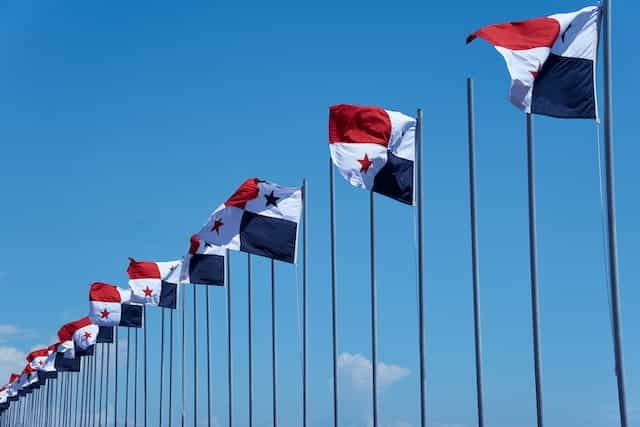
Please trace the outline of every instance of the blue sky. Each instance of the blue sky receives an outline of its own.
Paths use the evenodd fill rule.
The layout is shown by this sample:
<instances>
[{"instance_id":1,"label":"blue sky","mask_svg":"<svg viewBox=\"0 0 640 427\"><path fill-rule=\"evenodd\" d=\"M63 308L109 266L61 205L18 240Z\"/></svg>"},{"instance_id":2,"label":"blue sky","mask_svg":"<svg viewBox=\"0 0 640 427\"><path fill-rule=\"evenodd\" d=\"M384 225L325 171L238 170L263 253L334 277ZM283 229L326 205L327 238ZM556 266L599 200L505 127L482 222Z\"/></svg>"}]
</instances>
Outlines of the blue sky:
<instances>
[{"instance_id":1,"label":"blue sky","mask_svg":"<svg viewBox=\"0 0 640 427\"><path fill-rule=\"evenodd\" d=\"M475 413L467 178L465 79L471 75L476 84L479 233L487 426L531 427L535 422L530 326L524 116L506 101L509 79L501 57L484 42L465 47L465 36L482 25L580 9L583 2L420 2L386 3L325 1L313 4L297 2L38 2L25 1L0 4L0 124L2 207L0 226L0 375L5 376L34 345L50 344L59 325L87 314L87 285L97 280L126 286L127 257L168 261L184 254L188 237L243 180L254 175L289 186L309 179L310 260L309 303L310 426L326 426L331 421L327 106L342 102L377 105L409 113L424 108L425 174L425 243L428 417L434 427L474 427ZM591 122L536 118L540 295L545 411L548 426L610 427L617 424L617 403L603 256L595 125ZM417 426L418 408L414 214L408 207L378 197L379 360L387 365L379 404L382 427ZM634 18L640 13L638 4L616 2L614 37L614 89L620 277L630 425L640 427L640 290L638 205L636 183L640 180L634 104L640 92ZM354 189L337 176L340 397L342 426L367 427L371 411L367 383L369 364L367 192ZM283 427L300 425L299 268L278 264L277 302L278 306L279 421ZM254 293L255 425L269 425L270 415L269 265L256 259ZM234 414L237 425L247 425L246 255L233 253L234 343ZM212 289L214 415L223 426L226 415L224 289ZM151 351L151 425L157 417L158 355ZM148 318L151 350L159 347L159 314L156 309ZM204 421L204 398L200 394L200 418ZM192 357L189 332L187 357Z\"/></svg>"}]
</instances>

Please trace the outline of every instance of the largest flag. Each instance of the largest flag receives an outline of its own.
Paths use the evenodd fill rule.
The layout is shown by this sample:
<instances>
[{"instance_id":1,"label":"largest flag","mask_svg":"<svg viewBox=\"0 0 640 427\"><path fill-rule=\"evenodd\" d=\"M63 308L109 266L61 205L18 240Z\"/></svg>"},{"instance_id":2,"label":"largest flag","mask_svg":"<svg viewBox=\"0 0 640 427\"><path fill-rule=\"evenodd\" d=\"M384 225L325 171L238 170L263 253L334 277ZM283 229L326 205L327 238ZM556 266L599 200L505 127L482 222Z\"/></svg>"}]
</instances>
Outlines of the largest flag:
<instances>
[{"instance_id":1,"label":"largest flag","mask_svg":"<svg viewBox=\"0 0 640 427\"><path fill-rule=\"evenodd\" d=\"M291 263L295 263L296 253L298 225L300 221L302 206L302 189L285 187L255 178L245 181L228 200L214 211L205 225L197 234L201 240L216 247L237 250Z\"/></svg>"},{"instance_id":2,"label":"largest flag","mask_svg":"<svg viewBox=\"0 0 640 427\"><path fill-rule=\"evenodd\" d=\"M547 17L487 26L471 34L467 39L468 43L479 37L492 44L505 59L512 80L510 99L513 104L525 112L563 118L582 118L597 119L597 110L595 76L598 41L598 23L600 11L598 7L592 6L570 13L555 14Z\"/></svg>"}]
</instances>

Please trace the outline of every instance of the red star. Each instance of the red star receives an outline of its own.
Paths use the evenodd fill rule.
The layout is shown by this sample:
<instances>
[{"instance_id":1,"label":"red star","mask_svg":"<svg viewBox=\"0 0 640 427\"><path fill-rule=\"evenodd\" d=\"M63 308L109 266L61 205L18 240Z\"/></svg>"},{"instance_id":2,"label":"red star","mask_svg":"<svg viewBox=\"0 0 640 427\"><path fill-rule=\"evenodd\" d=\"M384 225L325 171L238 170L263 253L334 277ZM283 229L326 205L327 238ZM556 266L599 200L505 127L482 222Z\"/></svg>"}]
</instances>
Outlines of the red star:
<instances>
[{"instance_id":1,"label":"red star","mask_svg":"<svg viewBox=\"0 0 640 427\"><path fill-rule=\"evenodd\" d=\"M153 293L152 288L151 290L148 286L144 289L143 290L145 297L151 297Z\"/></svg>"},{"instance_id":2,"label":"red star","mask_svg":"<svg viewBox=\"0 0 640 427\"><path fill-rule=\"evenodd\" d=\"M88 332L85 332L83 335L86 340L90 339L92 336L92 334Z\"/></svg>"},{"instance_id":3,"label":"red star","mask_svg":"<svg viewBox=\"0 0 640 427\"><path fill-rule=\"evenodd\" d=\"M224 225L223 221L219 219L216 219L213 226L211 231L213 232L214 230L218 235L220 227Z\"/></svg>"},{"instance_id":4,"label":"red star","mask_svg":"<svg viewBox=\"0 0 640 427\"><path fill-rule=\"evenodd\" d=\"M367 173L367 172L373 163L374 162L370 161L367 154L365 154L364 159L361 159L357 161L361 164L360 172Z\"/></svg>"},{"instance_id":5,"label":"red star","mask_svg":"<svg viewBox=\"0 0 640 427\"><path fill-rule=\"evenodd\" d=\"M105 319L109 318L110 313L105 309L100 313L101 319Z\"/></svg>"}]
</instances>

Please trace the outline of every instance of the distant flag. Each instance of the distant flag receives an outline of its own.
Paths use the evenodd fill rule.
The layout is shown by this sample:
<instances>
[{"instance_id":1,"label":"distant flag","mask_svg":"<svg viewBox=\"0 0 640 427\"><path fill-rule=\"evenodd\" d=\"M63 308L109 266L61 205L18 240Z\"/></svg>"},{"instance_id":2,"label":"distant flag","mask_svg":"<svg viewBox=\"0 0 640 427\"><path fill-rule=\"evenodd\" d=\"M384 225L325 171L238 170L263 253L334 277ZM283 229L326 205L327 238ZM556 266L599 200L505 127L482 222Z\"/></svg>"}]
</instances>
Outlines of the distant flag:
<instances>
[{"instance_id":1,"label":"distant flag","mask_svg":"<svg viewBox=\"0 0 640 427\"><path fill-rule=\"evenodd\" d=\"M129 257L130 263L127 270L129 278L129 282L132 292L132 301L137 303L163 307L173 309L177 308L177 288L180 281L181 270L183 265L183 260L167 262L157 262L137 261Z\"/></svg>"},{"instance_id":2,"label":"distant flag","mask_svg":"<svg viewBox=\"0 0 640 427\"><path fill-rule=\"evenodd\" d=\"M81 319L67 324L59 330L58 335L59 339L64 342L72 341L75 351L74 356L83 356L93 354L93 348L96 343L99 327L93 323L89 317L85 317Z\"/></svg>"},{"instance_id":3,"label":"distant flag","mask_svg":"<svg viewBox=\"0 0 640 427\"><path fill-rule=\"evenodd\" d=\"M24 393L31 393L33 389L38 387L38 380L39 378L36 370L32 368L28 363L23 370L20 377L20 390Z\"/></svg>"},{"instance_id":4,"label":"distant flag","mask_svg":"<svg viewBox=\"0 0 640 427\"><path fill-rule=\"evenodd\" d=\"M31 367L44 374L46 378L56 378L55 363L55 353L54 349L48 348L44 348L42 349L34 350L27 355L27 361Z\"/></svg>"},{"instance_id":5,"label":"distant flag","mask_svg":"<svg viewBox=\"0 0 640 427\"><path fill-rule=\"evenodd\" d=\"M197 233L191 237L190 244L190 248L185 269L183 268L181 281L184 283L207 285L224 285L224 275L225 249L211 244L201 240Z\"/></svg>"},{"instance_id":6,"label":"distant flag","mask_svg":"<svg viewBox=\"0 0 640 427\"><path fill-rule=\"evenodd\" d=\"M329 134L330 152L333 162L340 172L351 185L381 194L406 204L414 205L415 157L415 139L416 119L405 114L376 107L341 104L330 107L329 122Z\"/></svg>"},{"instance_id":7,"label":"distant flag","mask_svg":"<svg viewBox=\"0 0 640 427\"><path fill-rule=\"evenodd\" d=\"M19 383L20 375L14 373L10 375L9 381L7 385L7 394L9 402L16 401L18 400L19 390Z\"/></svg>"},{"instance_id":8,"label":"distant flag","mask_svg":"<svg viewBox=\"0 0 640 427\"><path fill-rule=\"evenodd\" d=\"M487 26L470 35L467 39L467 44L479 37L492 44L505 59L512 81L510 100L517 107L525 112L563 118L580 118L597 119L596 87L595 82L596 58L598 43L598 33L599 7L591 6L572 13L559 14L523 21Z\"/></svg>"},{"instance_id":9,"label":"distant flag","mask_svg":"<svg viewBox=\"0 0 640 427\"><path fill-rule=\"evenodd\" d=\"M241 251L291 263L295 263L298 225L300 220L302 205L302 189L284 187L255 178L245 181L228 200L215 210L207 223L198 234L202 241L221 248Z\"/></svg>"},{"instance_id":10,"label":"distant flag","mask_svg":"<svg viewBox=\"0 0 640 427\"><path fill-rule=\"evenodd\" d=\"M90 305L90 311L89 316L93 323L101 327L110 327L117 326L142 328L142 306L134 304L127 304L131 299L132 293L132 289L122 289L114 285L98 282L91 284L89 295Z\"/></svg>"}]
</instances>

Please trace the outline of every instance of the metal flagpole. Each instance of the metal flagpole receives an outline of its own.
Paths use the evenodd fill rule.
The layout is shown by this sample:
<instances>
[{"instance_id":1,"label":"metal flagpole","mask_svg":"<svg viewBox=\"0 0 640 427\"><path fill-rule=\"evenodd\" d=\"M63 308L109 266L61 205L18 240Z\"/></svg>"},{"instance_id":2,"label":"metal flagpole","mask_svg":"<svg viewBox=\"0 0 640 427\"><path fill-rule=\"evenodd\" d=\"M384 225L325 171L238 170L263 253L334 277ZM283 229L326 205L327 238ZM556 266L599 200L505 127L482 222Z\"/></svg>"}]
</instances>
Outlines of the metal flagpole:
<instances>
[{"instance_id":1,"label":"metal flagpole","mask_svg":"<svg viewBox=\"0 0 640 427\"><path fill-rule=\"evenodd\" d=\"M423 154L422 127L423 118L422 109L417 109L416 137L415 144L416 148L417 170L416 182L417 216L417 234L418 246L417 263L418 281L417 285L418 295L418 311L419 355L419 371L420 415L420 426L425 427L427 423L426 416L426 384L425 361L425 342L424 319L424 249L423 212Z\"/></svg>"},{"instance_id":2,"label":"metal flagpole","mask_svg":"<svg viewBox=\"0 0 640 427\"><path fill-rule=\"evenodd\" d=\"M307 309L307 280L308 266L307 262L308 248L307 238L308 232L308 222L307 193L308 193L307 180L303 179L303 213L304 217L303 222L303 294L302 298L303 310L303 367L303 427L307 427L308 412L307 407L308 379L307 370L308 366L307 359L308 330L307 325L308 316Z\"/></svg>"},{"instance_id":3,"label":"metal flagpole","mask_svg":"<svg viewBox=\"0 0 640 427\"><path fill-rule=\"evenodd\" d=\"M174 335L174 309L170 309L170 314L169 349L169 398L168 413L169 427L172 427L173 415L173 398L173 366L174 368L173 359Z\"/></svg>"},{"instance_id":4,"label":"metal flagpole","mask_svg":"<svg viewBox=\"0 0 640 427\"><path fill-rule=\"evenodd\" d=\"M79 372L75 375L76 383L76 399L75 403L74 420L73 425L74 427L78 425L78 418L80 405L81 403L79 398L81 393L81 379L80 381L81 373Z\"/></svg>"},{"instance_id":5,"label":"metal flagpole","mask_svg":"<svg viewBox=\"0 0 640 427\"><path fill-rule=\"evenodd\" d=\"M98 397L99 395L98 406L98 426L102 427L102 407L103 397L104 373L105 369L104 366L104 344L100 344L100 356L101 360L100 364L101 364L99 376L100 376L100 381L99 390ZM96 346L97 351L98 346Z\"/></svg>"},{"instance_id":6,"label":"metal flagpole","mask_svg":"<svg viewBox=\"0 0 640 427\"><path fill-rule=\"evenodd\" d=\"M373 427L378 427L378 395L377 372L377 323L376 325L377 311L376 282L375 261L375 199L374 194L371 190L370 195L370 257L371 291L371 337L372 359L372 417Z\"/></svg>"},{"instance_id":7,"label":"metal flagpole","mask_svg":"<svg viewBox=\"0 0 640 427\"><path fill-rule=\"evenodd\" d=\"M484 427L483 383L482 368L481 322L480 321L480 295L478 253L478 246L476 190L475 163L475 128L474 105L473 83L472 79L467 78L468 129L468 141L469 175L470 213L472 269L473 286L474 327L475 347L475 355L477 406L478 427Z\"/></svg>"},{"instance_id":8,"label":"metal flagpole","mask_svg":"<svg viewBox=\"0 0 640 427\"><path fill-rule=\"evenodd\" d=\"M248 284L247 288L248 294L247 293L248 305L248 369L249 391L248 407L249 411L249 427L253 427L253 374L252 367L253 369L252 344L252 274L251 255L247 253L247 264Z\"/></svg>"},{"instance_id":9,"label":"metal flagpole","mask_svg":"<svg viewBox=\"0 0 640 427\"><path fill-rule=\"evenodd\" d=\"M205 308L206 312L206 334L207 356L207 422L207 426L211 427L212 423L212 408L211 385L211 363L212 353L211 344L210 321L210 304L209 285L205 289L205 296L206 304Z\"/></svg>"},{"instance_id":10,"label":"metal flagpole","mask_svg":"<svg viewBox=\"0 0 640 427\"><path fill-rule=\"evenodd\" d=\"M165 336L165 308L161 308L161 334L160 369L160 378L159 401L159 426L162 427L163 423L163 397L164 375L164 358Z\"/></svg>"},{"instance_id":11,"label":"metal flagpole","mask_svg":"<svg viewBox=\"0 0 640 427\"><path fill-rule=\"evenodd\" d=\"M90 388L90 359L85 358L81 359L81 363L84 368L83 371L83 396L81 420L81 425L84 426L88 424L89 401L88 397Z\"/></svg>"},{"instance_id":12,"label":"metal flagpole","mask_svg":"<svg viewBox=\"0 0 640 427\"><path fill-rule=\"evenodd\" d=\"M337 270L336 269L336 235L335 212L335 193L334 170L333 161L329 157L329 176L330 198L330 230L331 262L331 293L332 331L332 354L333 358L332 363L333 404L333 426L338 427L338 392L337 369L338 348L337 327L337 304L336 281Z\"/></svg>"},{"instance_id":13,"label":"metal flagpole","mask_svg":"<svg viewBox=\"0 0 640 427\"><path fill-rule=\"evenodd\" d=\"M93 376L94 376L92 404L92 426L95 427L97 419L96 415L97 399L97 391L96 389L98 385L98 375L97 370L98 366L97 353L98 349L96 344L95 347L95 353L96 353L93 357Z\"/></svg>"},{"instance_id":14,"label":"metal flagpole","mask_svg":"<svg viewBox=\"0 0 640 427\"><path fill-rule=\"evenodd\" d=\"M144 398L143 403L144 413L143 417L144 423L144 427L147 427L148 417L148 324L146 324L143 333L143 360L144 390ZM144 306L144 317L146 318L147 315L146 310L146 306Z\"/></svg>"},{"instance_id":15,"label":"metal flagpole","mask_svg":"<svg viewBox=\"0 0 640 427\"><path fill-rule=\"evenodd\" d=\"M276 331L275 288L275 261L271 258L271 321L272 343L272 421L273 427L277 427L277 378L276 347Z\"/></svg>"},{"instance_id":16,"label":"metal flagpole","mask_svg":"<svg viewBox=\"0 0 640 427\"><path fill-rule=\"evenodd\" d=\"M118 326L114 326L114 342L115 340L114 355L114 388L114 427L117 427L118 421L118 402L119 398L118 389L118 382L119 370L118 361L119 357L118 340Z\"/></svg>"},{"instance_id":17,"label":"metal flagpole","mask_svg":"<svg viewBox=\"0 0 640 427\"><path fill-rule=\"evenodd\" d=\"M182 309L181 318L182 324L181 339L182 343L181 348L182 352L181 353L181 427L185 427L185 364L186 360L185 356L186 346L185 340L186 334L186 292L182 292Z\"/></svg>"},{"instance_id":18,"label":"metal flagpole","mask_svg":"<svg viewBox=\"0 0 640 427\"><path fill-rule=\"evenodd\" d=\"M197 393L198 389L197 385L198 381L197 375L198 371L197 358L197 288L195 284L191 286L193 286L193 375L193 411L194 411L193 415L194 427L198 425L197 418L197 408L198 400Z\"/></svg>"},{"instance_id":19,"label":"metal flagpole","mask_svg":"<svg viewBox=\"0 0 640 427\"><path fill-rule=\"evenodd\" d=\"M53 385L51 383L52 379L48 379L48 387L46 388L45 407L44 412L43 423L49 422L52 418L50 412L50 403L52 399L51 397Z\"/></svg>"},{"instance_id":20,"label":"metal flagpole","mask_svg":"<svg viewBox=\"0 0 640 427\"><path fill-rule=\"evenodd\" d=\"M110 374L110 367L111 363L110 350L110 345L107 345L107 352L106 379L105 402L105 410L104 425L105 427L108 425L109 403L109 396Z\"/></svg>"},{"instance_id":21,"label":"metal flagpole","mask_svg":"<svg viewBox=\"0 0 640 427\"><path fill-rule=\"evenodd\" d=\"M225 254L225 264L226 294L227 328L227 357L228 403L228 427L232 427L233 413L232 372L232 353L231 316L231 268L229 251L227 250Z\"/></svg>"},{"instance_id":22,"label":"metal flagpole","mask_svg":"<svg viewBox=\"0 0 640 427\"><path fill-rule=\"evenodd\" d=\"M138 393L138 381L139 377L138 372L138 329L136 329L134 335L134 370L133 393L133 423L134 427L138 427L137 421L138 409L137 403ZM146 317L145 320L145 324L143 325L146 329ZM145 313L143 307L143 318Z\"/></svg>"},{"instance_id":23,"label":"metal flagpole","mask_svg":"<svg viewBox=\"0 0 640 427\"><path fill-rule=\"evenodd\" d=\"M131 338L131 329L127 327L127 349L126 356L125 379L125 391L124 414L124 426L127 427L128 425L129 411L128 413L129 399L129 388L130 366L130 360Z\"/></svg>"},{"instance_id":24,"label":"metal flagpole","mask_svg":"<svg viewBox=\"0 0 640 427\"><path fill-rule=\"evenodd\" d=\"M529 223L529 241L530 263L531 299L533 336L534 364L536 399L536 405L537 427L543 427L542 383L541 372L540 340L539 329L539 311L538 294L537 269L536 217L535 198L534 157L534 149L533 118L531 113L526 114L527 132L527 157L528 185Z\"/></svg>"},{"instance_id":25,"label":"metal flagpole","mask_svg":"<svg viewBox=\"0 0 640 427\"><path fill-rule=\"evenodd\" d=\"M620 426L628 427L628 419L626 403L626 394L623 357L620 307L619 296L617 253L617 239L615 201L615 183L613 141L612 68L611 39L612 16L611 11L611 0L604 0L604 74L605 86L604 90L605 100L604 131L606 184L607 198L608 242L608 265L610 288L615 360L615 370L617 381L618 398L620 417Z\"/></svg>"}]
</instances>

